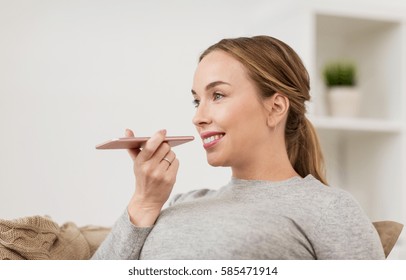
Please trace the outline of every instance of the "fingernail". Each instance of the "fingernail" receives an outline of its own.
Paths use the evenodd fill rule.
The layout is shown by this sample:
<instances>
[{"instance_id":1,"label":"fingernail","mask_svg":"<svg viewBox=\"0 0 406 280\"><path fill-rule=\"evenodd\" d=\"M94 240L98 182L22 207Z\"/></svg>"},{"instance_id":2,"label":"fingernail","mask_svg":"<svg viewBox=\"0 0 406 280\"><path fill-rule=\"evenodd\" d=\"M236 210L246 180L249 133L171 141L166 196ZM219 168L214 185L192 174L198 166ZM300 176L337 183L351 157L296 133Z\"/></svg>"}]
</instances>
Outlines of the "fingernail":
<instances>
[{"instance_id":1,"label":"fingernail","mask_svg":"<svg viewBox=\"0 0 406 280\"><path fill-rule=\"evenodd\" d=\"M160 130L160 133L164 136L166 136L167 131L165 130L167 129L164 129Z\"/></svg>"}]
</instances>

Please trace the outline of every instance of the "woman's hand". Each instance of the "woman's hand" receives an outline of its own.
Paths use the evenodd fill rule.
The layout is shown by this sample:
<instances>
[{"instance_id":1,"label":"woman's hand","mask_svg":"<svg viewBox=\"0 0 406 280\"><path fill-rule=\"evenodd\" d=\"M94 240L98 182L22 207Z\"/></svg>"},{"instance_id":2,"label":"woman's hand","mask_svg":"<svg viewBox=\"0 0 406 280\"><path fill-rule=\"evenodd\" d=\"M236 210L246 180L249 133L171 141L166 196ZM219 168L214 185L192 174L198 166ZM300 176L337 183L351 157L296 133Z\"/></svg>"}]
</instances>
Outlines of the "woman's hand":
<instances>
[{"instance_id":1,"label":"woman's hand","mask_svg":"<svg viewBox=\"0 0 406 280\"><path fill-rule=\"evenodd\" d=\"M176 179L179 163L174 152L171 149L170 145L164 141L166 134L166 130L161 130L153 135L146 143L142 149L130 149L128 151L134 163L134 172L136 179L136 188L128 206L128 212L132 223L137 226L143 227L152 226L158 217L163 206L169 197ZM133 132L127 128L126 133L126 137L134 136Z\"/></svg>"}]
</instances>

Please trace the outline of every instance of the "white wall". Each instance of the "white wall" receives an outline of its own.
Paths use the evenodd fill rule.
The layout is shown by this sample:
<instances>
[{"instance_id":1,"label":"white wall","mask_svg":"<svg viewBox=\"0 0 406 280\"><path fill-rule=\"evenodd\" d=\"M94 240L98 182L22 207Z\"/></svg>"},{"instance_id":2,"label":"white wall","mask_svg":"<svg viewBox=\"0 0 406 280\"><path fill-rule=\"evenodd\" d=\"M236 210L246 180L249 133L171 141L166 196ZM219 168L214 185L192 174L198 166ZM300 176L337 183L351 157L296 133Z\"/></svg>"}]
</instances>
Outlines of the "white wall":
<instances>
[{"instance_id":1,"label":"white wall","mask_svg":"<svg viewBox=\"0 0 406 280\"><path fill-rule=\"evenodd\" d=\"M134 186L131 162L125 151L98 151L93 146L110 138L121 136L125 128L133 128L139 135L146 136L161 128L166 128L169 135L197 135L191 121L194 111L190 92L193 74L199 54L208 46L224 37L249 36L264 33L278 37L292 45L305 60L309 61L311 50L306 42L311 34L309 27L303 26L300 12L304 7L301 1L265 0L190 1L186 0L167 1L103 0L0 0L0 198L0 218L8 219L29 215L48 215L59 222L73 221L80 225L90 224L109 225L124 211ZM174 193L205 187L216 188L226 183L231 175L227 169L211 167L207 165L201 144L198 140L175 149L181 165Z\"/></svg>"}]
</instances>

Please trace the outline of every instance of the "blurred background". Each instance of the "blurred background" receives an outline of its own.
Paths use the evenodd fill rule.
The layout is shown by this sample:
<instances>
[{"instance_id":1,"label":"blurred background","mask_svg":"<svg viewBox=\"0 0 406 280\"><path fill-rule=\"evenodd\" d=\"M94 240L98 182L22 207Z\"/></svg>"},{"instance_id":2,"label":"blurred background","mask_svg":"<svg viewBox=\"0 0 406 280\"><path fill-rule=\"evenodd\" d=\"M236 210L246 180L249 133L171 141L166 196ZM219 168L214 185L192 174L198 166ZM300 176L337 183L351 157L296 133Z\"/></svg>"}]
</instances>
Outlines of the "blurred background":
<instances>
[{"instance_id":1,"label":"blurred background","mask_svg":"<svg viewBox=\"0 0 406 280\"><path fill-rule=\"evenodd\" d=\"M405 171L406 137L406 0L305 1L295 0L228 0L218 1L158 0L144 1L122 0L0 0L0 198L0 218L9 219L34 215L47 215L60 223L72 221L79 225L89 224L110 226L125 209L134 188L132 163L125 150L96 150L95 145L124 134L125 128L131 128L140 136L149 136L157 130L166 128L169 135L197 135L191 121L194 111L190 89L199 54L210 45L223 38L264 34L279 38L294 48L302 58L311 76L312 102L308 104L308 115L318 130L326 159L330 184L345 189L353 194L372 220L394 220L405 224L406 180ZM229 169L209 167L201 143L198 139L193 142L174 148L181 164L173 194L200 188L218 188L230 181ZM325 79L327 65L349 61L354 68L355 83L338 85L355 87L358 92L357 98L332 102L344 104L344 108L333 109L330 102L332 83ZM404 233L390 256L394 259L406 259Z\"/></svg>"}]
</instances>

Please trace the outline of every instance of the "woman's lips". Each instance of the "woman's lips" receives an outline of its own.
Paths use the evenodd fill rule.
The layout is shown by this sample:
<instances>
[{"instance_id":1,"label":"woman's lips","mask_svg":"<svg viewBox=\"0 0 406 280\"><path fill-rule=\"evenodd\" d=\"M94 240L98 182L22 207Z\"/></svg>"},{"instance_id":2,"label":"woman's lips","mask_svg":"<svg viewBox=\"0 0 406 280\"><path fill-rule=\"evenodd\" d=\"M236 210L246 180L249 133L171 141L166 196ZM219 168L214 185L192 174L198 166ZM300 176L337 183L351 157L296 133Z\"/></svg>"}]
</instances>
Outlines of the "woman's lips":
<instances>
[{"instance_id":1,"label":"woman's lips","mask_svg":"<svg viewBox=\"0 0 406 280\"><path fill-rule=\"evenodd\" d=\"M209 132L207 133L203 133L202 132L201 137L203 141L203 147L206 149L210 148L217 144L222 139L225 134L224 133L216 132Z\"/></svg>"}]
</instances>

